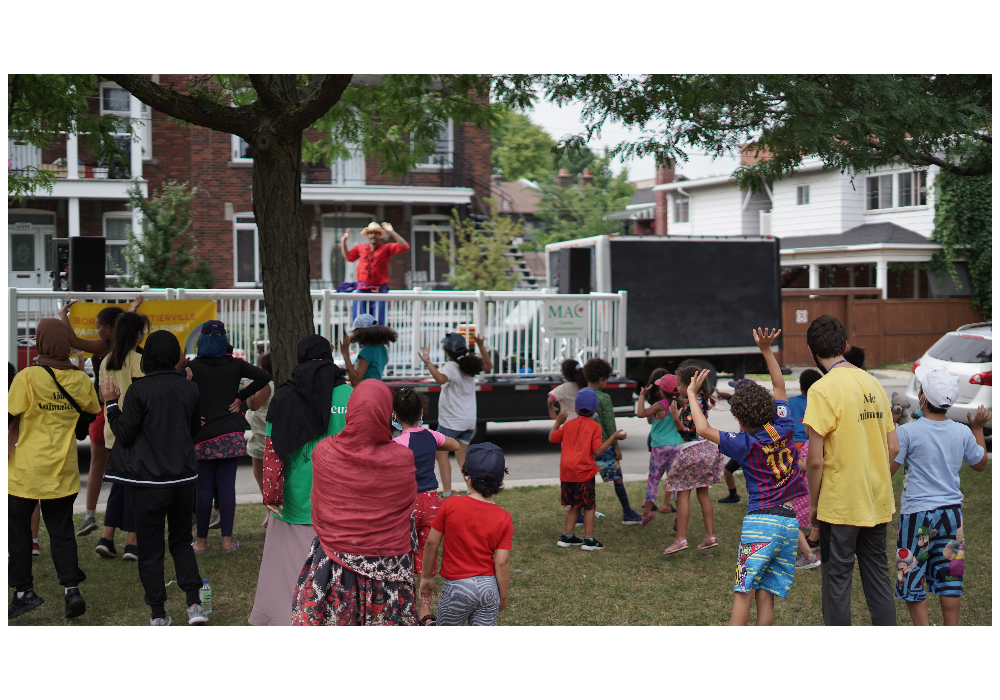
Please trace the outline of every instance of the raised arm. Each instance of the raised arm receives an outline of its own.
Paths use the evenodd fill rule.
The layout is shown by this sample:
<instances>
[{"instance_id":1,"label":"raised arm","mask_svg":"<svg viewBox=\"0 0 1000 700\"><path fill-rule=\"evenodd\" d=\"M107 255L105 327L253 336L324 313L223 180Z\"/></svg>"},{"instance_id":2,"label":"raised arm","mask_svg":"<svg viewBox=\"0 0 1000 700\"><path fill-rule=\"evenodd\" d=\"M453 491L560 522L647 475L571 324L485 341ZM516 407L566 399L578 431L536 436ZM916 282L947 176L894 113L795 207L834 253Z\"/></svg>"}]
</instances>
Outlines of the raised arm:
<instances>
[{"instance_id":1,"label":"raised arm","mask_svg":"<svg viewBox=\"0 0 1000 700\"><path fill-rule=\"evenodd\" d=\"M709 370L702 370L696 374L688 385L687 393L688 403L690 407L693 422L698 435L716 444L720 443L719 431L710 426L701 408L698 398L698 391L707 379L710 373Z\"/></svg>"},{"instance_id":2,"label":"raised arm","mask_svg":"<svg viewBox=\"0 0 1000 700\"><path fill-rule=\"evenodd\" d=\"M340 347L341 353L345 363L345 367L351 385L355 387L359 384L364 373L367 369L367 361L359 359L357 368L351 361L349 348L351 343L351 335L344 335L341 340ZM365 363L364 371L361 370L361 362Z\"/></svg>"},{"instance_id":3,"label":"raised arm","mask_svg":"<svg viewBox=\"0 0 1000 700\"><path fill-rule=\"evenodd\" d=\"M484 372L491 372L494 366L488 352L485 347L483 337L474 334L473 338L483 359Z\"/></svg>"},{"instance_id":4,"label":"raised arm","mask_svg":"<svg viewBox=\"0 0 1000 700\"><path fill-rule=\"evenodd\" d=\"M754 340L765 359L772 383L772 389L775 400L787 401L787 394L784 379L771 348L772 343L782 334L780 329L758 328L752 331Z\"/></svg>"},{"instance_id":5,"label":"raised arm","mask_svg":"<svg viewBox=\"0 0 1000 700\"><path fill-rule=\"evenodd\" d=\"M345 260L349 260L349 251L347 245L347 241L349 237L350 233L350 229L346 229L341 239L340 244L342 254Z\"/></svg>"},{"instance_id":6,"label":"raised arm","mask_svg":"<svg viewBox=\"0 0 1000 700\"><path fill-rule=\"evenodd\" d=\"M390 222L383 222L381 225L384 230L389 233L393 240L403 248L408 250L410 246L408 242L404 239L396 232L394 230Z\"/></svg>"},{"instance_id":7,"label":"raised arm","mask_svg":"<svg viewBox=\"0 0 1000 700\"><path fill-rule=\"evenodd\" d=\"M652 388L652 384L640 390L636 415L640 418L649 418L657 416L666 410L658 402L651 404L647 409L646 404L646 397L648 393Z\"/></svg>"},{"instance_id":8,"label":"raised arm","mask_svg":"<svg viewBox=\"0 0 1000 700\"><path fill-rule=\"evenodd\" d=\"M429 346L424 346L421 351L419 357L426 365L433 378L437 383L442 385L448 382L449 378L438 370L438 368L430 361L429 354Z\"/></svg>"},{"instance_id":9,"label":"raised arm","mask_svg":"<svg viewBox=\"0 0 1000 700\"><path fill-rule=\"evenodd\" d=\"M984 427L986 423L990 421L992 416L991 411L980 405L974 417L971 412L967 412L967 417L970 427L978 445L983 449L983 457L978 463L968 465L975 471L980 472L984 470L987 464L989 457L986 448L984 433Z\"/></svg>"}]
</instances>

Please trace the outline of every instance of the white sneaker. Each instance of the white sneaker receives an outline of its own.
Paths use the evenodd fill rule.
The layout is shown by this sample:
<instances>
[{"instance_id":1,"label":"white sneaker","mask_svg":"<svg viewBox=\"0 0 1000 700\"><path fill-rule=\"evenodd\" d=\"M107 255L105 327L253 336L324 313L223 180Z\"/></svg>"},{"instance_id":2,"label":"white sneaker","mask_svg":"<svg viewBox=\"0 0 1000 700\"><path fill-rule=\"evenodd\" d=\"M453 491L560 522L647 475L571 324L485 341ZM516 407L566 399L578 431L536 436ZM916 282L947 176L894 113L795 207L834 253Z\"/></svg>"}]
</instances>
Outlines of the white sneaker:
<instances>
[{"instance_id":1,"label":"white sneaker","mask_svg":"<svg viewBox=\"0 0 1000 700\"><path fill-rule=\"evenodd\" d=\"M192 604L187 607L188 625L200 625L207 624L209 620L201 604Z\"/></svg>"},{"instance_id":2,"label":"white sneaker","mask_svg":"<svg viewBox=\"0 0 1000 700\"><path fill-rule=\"evenodd\" d=\"M165 617L161 618L150 618L149 622L150 626L171 626L172 622L172 619L168 611Z\"/></svg>"}]
</instances>

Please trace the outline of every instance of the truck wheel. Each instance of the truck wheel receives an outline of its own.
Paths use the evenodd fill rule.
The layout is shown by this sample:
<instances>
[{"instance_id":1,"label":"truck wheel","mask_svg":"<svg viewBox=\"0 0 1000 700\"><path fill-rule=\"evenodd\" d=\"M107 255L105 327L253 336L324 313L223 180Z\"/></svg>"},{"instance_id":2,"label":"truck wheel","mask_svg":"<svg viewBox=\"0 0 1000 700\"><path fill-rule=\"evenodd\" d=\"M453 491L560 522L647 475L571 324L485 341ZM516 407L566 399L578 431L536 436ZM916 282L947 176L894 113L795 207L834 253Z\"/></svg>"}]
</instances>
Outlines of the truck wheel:
<instances>
[{"instance_id":1,"label":"truck wheel","mask_svg":"<svg viewBox=\"0 0 1000 700\"><path fill-rule=\"evenodd\" d=\"M475 431L472 440L472 445L486 441L487 427L487 422L477 422Z\"/></svg>"}]
</instances>

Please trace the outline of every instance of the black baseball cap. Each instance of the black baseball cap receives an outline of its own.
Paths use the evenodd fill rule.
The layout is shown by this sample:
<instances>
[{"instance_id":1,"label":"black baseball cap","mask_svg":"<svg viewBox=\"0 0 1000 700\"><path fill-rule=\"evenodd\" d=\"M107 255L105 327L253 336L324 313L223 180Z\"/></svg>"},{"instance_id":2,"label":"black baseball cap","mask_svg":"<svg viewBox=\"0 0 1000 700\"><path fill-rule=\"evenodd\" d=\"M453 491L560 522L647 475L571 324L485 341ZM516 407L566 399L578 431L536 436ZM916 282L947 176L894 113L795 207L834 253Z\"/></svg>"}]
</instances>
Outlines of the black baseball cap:
<instances>
[{"instance_id":1,"label":"black baseball cap","mask_svg":"<svg viewBox=\"0 0 1000 700\"><path fill-rule=\"evenodd\" d=\"M226 335L226 329L224 323L220 320L211 320L204 323L201 328L201 335L210 336L222 336Z\"/></svg>"},{"instance_id":2,"label":"black baseball cap","mask_svg":"<svg viewBox=\"0 0 1000 700\"><path fill-rule=\"evenodd\" d=\"M483 476L490 476L496 484L500 484L503 480L505 473L505 458L502 449L490 442L471 445L467 450L463 469L468 477L473 480Z\"/></svg>"},{"instance_id":3,"label":"black baseball cap","mask_svg":"<svg viewBox=\"0 0 1000 700\"><path fill-rule=\"evenodd\" d=\"M454 356L461 357L468 353L468 344L464 336L458 333L450 333L445 336L442 342L443 347Z\"/></svg>"}]
</instances>

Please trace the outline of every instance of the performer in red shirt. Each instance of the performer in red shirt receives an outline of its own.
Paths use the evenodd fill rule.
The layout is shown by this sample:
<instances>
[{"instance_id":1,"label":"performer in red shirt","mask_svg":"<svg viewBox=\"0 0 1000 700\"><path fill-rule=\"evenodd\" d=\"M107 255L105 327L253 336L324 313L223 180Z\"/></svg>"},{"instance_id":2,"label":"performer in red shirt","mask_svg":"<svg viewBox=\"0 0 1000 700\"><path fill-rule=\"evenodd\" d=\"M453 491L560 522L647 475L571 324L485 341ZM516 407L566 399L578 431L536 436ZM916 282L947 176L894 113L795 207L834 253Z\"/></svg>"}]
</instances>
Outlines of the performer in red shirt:
<instances>
[{"instance_id":1,"label":"performer in red shirt","mask_svg":"<svg viewBox=\"0 0 1000 700\"><path fill-rule=\"evenodd\" d=\"M356 269L356 285L354 291L358 293L386 293L388 289L388 264L391 256L408 251L410 246L393 228L389 222L383 222L381 226L373 221L361 232L369 237L369 245L360 244L348 250L347 245L350 229L345 232L341 240L341 250L344 257L348 262L358 262ZM359 314L368 313L378 319L379 325L385 325L385 302L355 302L352 306L352 318L356 318ZM386 231L395 241L384 244L383 239Z\"/></svg>"}]
</instances>

